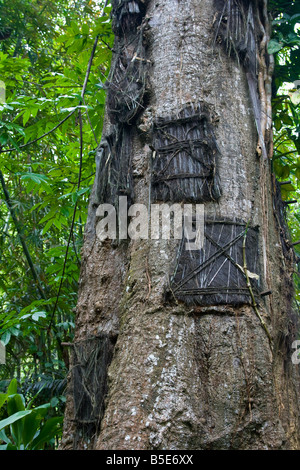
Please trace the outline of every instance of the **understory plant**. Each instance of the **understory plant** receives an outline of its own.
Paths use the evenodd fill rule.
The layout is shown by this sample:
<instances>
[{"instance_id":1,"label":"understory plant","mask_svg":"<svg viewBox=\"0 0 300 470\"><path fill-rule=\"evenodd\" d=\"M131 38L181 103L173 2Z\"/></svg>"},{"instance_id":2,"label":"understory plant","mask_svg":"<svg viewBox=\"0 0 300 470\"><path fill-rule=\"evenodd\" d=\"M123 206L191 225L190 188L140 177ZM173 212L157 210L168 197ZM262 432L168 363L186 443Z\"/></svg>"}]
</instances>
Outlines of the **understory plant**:
<instances>
[{"instance_id":1,"label":"understory plant","mask_svg":"<svg viewBox=\"0 0 300 470\"><path fill-rule=\"evenodd\" d=\"M5 414L8 416L0 421L0 450L41 450L54 448L57 441L61 434L63 417L61 416L49 416L51 405L49 402L36 407L34 405L35 396L26 406L24 395L17 393L18 386L17 380L13 379L8 386L7 393L0 393L0 411L1 415Z\"/></svg>"}]
</instances>

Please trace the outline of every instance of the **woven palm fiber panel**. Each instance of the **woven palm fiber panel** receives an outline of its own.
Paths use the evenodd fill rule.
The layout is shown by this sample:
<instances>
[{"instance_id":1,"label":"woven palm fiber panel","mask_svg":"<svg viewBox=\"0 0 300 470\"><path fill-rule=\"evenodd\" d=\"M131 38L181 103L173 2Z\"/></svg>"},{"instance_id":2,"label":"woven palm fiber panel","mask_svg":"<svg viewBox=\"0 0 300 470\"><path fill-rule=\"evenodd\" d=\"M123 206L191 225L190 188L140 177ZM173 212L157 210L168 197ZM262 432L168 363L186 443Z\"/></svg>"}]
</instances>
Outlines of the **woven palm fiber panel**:
<instances>
[{"instance_id":1,"label":"woven palm fiber panel","mask_svg":"<svg viewBox=\"0 0 300 470\"><path fill-rule=\"evenodd\" d=\"M87 437L93 435L97 429L104 412L104 401L107 390L107 370L112 358L114 348L114 344L108 336L103 334L103 335L96 336L74 343L72 375L74 405L75 409L75 420L78 433Z\"/></svg>"},{"instance_id":2,"label":"woven palm fiber panel","mask_svg":"<svg viewBox=\"0 0 300 470\"><path fill-rule=\"evenodd\" d=\"M221 195L221 190L217 168L218 158L220 154L213 131L213 126L210 121L210 117L203 103L196 106L189 104L174 117L157 119L154 124L153 135L153 142L154 150L152 160L152 180L151 197L152 201L193 202L217 201Z\"/></svg>"},{"instance_id":3,"label":"woven palm fiber panel","mask_svg":"<svg viewBox=\"0 0 300 470\"><path fill-rule=\"evenodd\" d=\"M286 203L282 200L281 191L281 186L277 180L275 183L275 189L273 197L274 202L274 206L276 209L277 220L279 225L281 242L284 256L288 255L292 246L291 237L288 226L287 221L287 216L286 211L287 207Z\"/></svg>"},{"instance_id":4,"label":"woven palm fiber panel","mask_svg":"<svg viewBox=\"0 0 300 470\"><path fill-rule=\"evenodd\" d=\"M131 201L133 188L131 167L132 141L132 130L129 126L123 125L121 126L116 126L115 132L104 138L96 154L96 177L95 204L101 204L105 203L112 204L116 209L118 206L118 196L128 196L128 204Z\"/></svg>"},{"instance_id":5,"label":"woven palm fiber panel","mask_svg":"<svg viewBox=\"0 0 300 470\"><path fill-rule=\"evenodd\" d=\"M146 50L143 36L144 26L142 23L145 7L143 3L135 1L116 1L113 2L113 24L116 35L114 44L115 56L112 62L111 70L108 78L107 89L107 112L112 123L131 123L133 120L143 108L143 103L146 87L146 82L149 62L146 58Z\"/></svg>"},{"instance_id":6,"label":"woven palm fiber panel","mask_svg":"<svg viewBox=\"0 0 300 470\"><path fill-rule=\"evenodd\" d=\"M243 268L244 264L243 257L243 245L246 229L246 224L238 221L222 220L209 220L205 222L203 247L199 250L186 250L186 240L182 239L177 258L175 268L170 280L171 293L178 300L190 305L244 304L253 302L246 282L246 278ZM254 295L258 297L259 281L255 278L259 275L258 256L258 230L248 227L246 235L246 243L245 248L247 269L251 277L251 284Z\"/></svg>"}]
</instances>

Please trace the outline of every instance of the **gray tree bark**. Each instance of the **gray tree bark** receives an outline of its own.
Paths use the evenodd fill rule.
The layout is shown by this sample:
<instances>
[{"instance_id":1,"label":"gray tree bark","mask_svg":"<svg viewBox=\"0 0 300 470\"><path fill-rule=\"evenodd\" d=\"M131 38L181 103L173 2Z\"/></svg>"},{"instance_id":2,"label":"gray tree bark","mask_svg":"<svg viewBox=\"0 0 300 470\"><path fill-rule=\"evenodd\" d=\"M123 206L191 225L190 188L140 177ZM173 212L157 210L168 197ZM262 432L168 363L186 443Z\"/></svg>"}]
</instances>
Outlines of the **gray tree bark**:
<instances>
[{"instance_id":1,"label":"gray tree bark","mask_svg":"<svg viewBox=\"0 0 300 470\"><path fill-rule=\"evenodd\" d=\"M143 9L145 53L141 60L147 61L148 67L143 108L124 131L130 134L133 201L148 206L152 174L151 161L153 154L151 127L155 120L177 115L188 103L201 104L209 111L219 152L218 171L222 194L218 200L205 201L205 215L209 217L248 221L259 230L256 250L260 266L261 289L272 291L270 295L261 297L256 308L251 300L237 305L229 302L191 305L165 297L178 248L178 240L129 240L118 243L110 241L100 242L96 234L96 217L98 184L96 180L91 199L82 255L82 268L77 309L74 347L97 336L110 342L110 354L102 370L105 397L95 429L86 437L83 422L78 416L75 391L77 378L72 373L76 367L76 357L71 368L62 449L86 448L115 450L176 449L299 449L299 425L298 368L291 361L294 322L291 301L293 258L292 249L283 250L277 213L274 207L274 183L270 168L270 159L256 153L258 138L246 70L215 40L217 11L214 0L150 0L137 2ZM107 113L103 133L104 139L115 131L117 125ZM270 136L270 129L265 128L266 141ZM264 84L267 90L267 75Z\"/></svg>"}]
</instances>

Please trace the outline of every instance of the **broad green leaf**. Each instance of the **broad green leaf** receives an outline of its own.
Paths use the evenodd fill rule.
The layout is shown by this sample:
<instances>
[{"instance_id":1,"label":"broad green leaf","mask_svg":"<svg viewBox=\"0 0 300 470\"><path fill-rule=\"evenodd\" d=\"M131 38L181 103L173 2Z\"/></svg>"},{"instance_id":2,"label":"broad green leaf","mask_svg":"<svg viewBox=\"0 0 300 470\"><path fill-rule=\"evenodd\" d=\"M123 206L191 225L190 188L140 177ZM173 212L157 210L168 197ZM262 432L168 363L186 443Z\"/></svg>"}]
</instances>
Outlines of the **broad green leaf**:
<instances>
[{"instance_id":1,"label":"broad green leaf","mask_svg":"<svg viewBox=\"0 0 300 470\"><path fill-rule=\"evenodd\" d=\"M290 167L288 165L284 165L282 170L281 177L282 179L286 179L289 176L290 172Z\"/></svg>"},{"instance_id":2,"label":"broad green leaf","mask_svg":"<svg viewBox=\"0 0 300 470\"><path fill-rule=\"evenodd\" d=\"M281 119L280 118L276 118L274 122L275 127L276 131L279 131L281 129L282 125Z\"/></svg>"},{"instance_id":3,"label":"broad green leaf","mask_svg":"<svg viewBox=\"0 0 300 470\"><path fill-rule=\"evenodd\" d=\"M17 393L18 384L16 379L14 379L16 378L12 379L8 387L7 391L7 395L12 395Z\"/></svg>"},{"instance_id":4,"label":"broad green leaf","mask_svg":"<svg viewBox=\"0 0 300 470\"><path fill-rule=\"evenodd\" d=\"M0 410L1 408L6 401L8 396L7 394L1 393L0 394Z\"/></svg>"},{"instance_id":5,"label":"broad green leaf","mask_svg":"<svg viewBox=\"0 0 300 470\"><path fill-rule=\"evenodd\" d=\"M48 183L49 178L46 176L42 174L32 173L33 172L29 173L22 174L21 179L22 180L26 181L27 180L32 180L36 183L39 184L44 183Z\"/></svg>"},{"instance_id":6,"label":"broad green leaf","mask_svg":"<svg viewBox=\"0 0 300 470\"><path fill-rule=\"evenodd\" d=\"M6 426L11 425L14 423L15 423L31 413L32 413L32 410L22 410L24 411L20 411L12 415L7 418L0 421L0 431L6 427Z\"/></svg>"},{"instance_id":7,"label":"broad green leaf","mask_svg":"<svg viewBox=\"0 0 300 470\"><path fill-rule=\"evenodd\" d=\"M72 31L76 34L80 34L80 30L76 21L72 21L71 23L71 27Z\"/></svg>"},{"instance_id":8,"label":"broad green leaf","mask_svg":"<svg viewBox=\"0 0 300 470\"><path fill-rule=\"evenodd\" d=\"M32 315L32 319L35 321L38 321L40 317L45 318L46 318L47 314L46 316L45 312L36 312Z\"/></svg>"},{"instance_id":9,"label":"broad green leaf","mask_svg":"<svg viewBox=\"0 0 300 470\"><path fill-rule=\"evenodd\" d=\"M61 425L63 421L63 417L61 416L57 417L49 418L44 425L41 430L41 431L37 437L33 440L32 444L31 449L34 450L42 449L46 442L48 442L53 438L58 435L61 431Z\"/></svg>"},{"instance_id":10,"label":"broad green leaf","mask_svg":"<svg viewBox=\"0 0 300 470\"><path fill-rule=\"evenodd\" d=\"M41 423L45 416L49 407L50 406L43 406L32 409L32 413L24 417L24 425L23 430L22 441L25 447L33 440L33 438L38 436L38 432L41 425Z\"/></svg>"},{"instance_id":11,"label":"broad green leaf","mask_svg":"<svg viewBox=\"0 0 300 470\"><path fill-rule=\"evenodd\" d=\"M7 402L7 411L10 417L11 416L15 416L17 413L25 411L25 409L24 398L19 394L9 395ZM15 442L18 446L22 443L22 437L24 422L21 420L16 420L16 422L11 423L11 431L14 438Z\"/></svg>"},{"instance_id":12,"label":"broad green leaf","mask_svg":"<svg viewBox=\"0 0 300 470\"><path fill-rule=\"evenodd\" d=\"M58 405L59 403L59 399L57 397L53 397L50 402L51 407L54 407Z\"/></svg>"},{"instance_id":13,"label":"broad green leaf","mask_svg":"<svg viewBox=\"0 0 300 470\"><path fill-rule=\"evenodd\" d=\"M61 230L62 225L60 220L58 218L54 218L53 220L53 224L60 230Z\"/></svg>"},{"instance_id":14,"label":"broad green leaf","mask_svg":"<svg viewBox=\"0 0 300 470\"><path fill-rule=\"evenodd\" d=\"M82 33L88 35L89 33L89 25L85 23L85 24L82 25Z\"/></svg>"},{"instance_id":15,"label":"broad green leaf","mask_svg":"<svg viewBox=\"0 0 300 470\"><path fill-rule=\"evenodd\" d=\"M51 226L52 226L54 221L53 218L52 219L48 221L42 231L42 235L45 235L48 231Z\"/></svg>"},{"instance_id":16,"label":"broad green leaf","mask_svg":"<svg viewBox=\"0 0 300 470\"><path fill-rule=\"evenodd\" d=\"M282 192L288 192L295 191L295 187L291 184L285 184L281 189Z\"/></svg>"},{"instance_id":17,"label":"broad green leaf","mask_svg":"<svg viewBox=\"0 0 300 470\"><path fill-rule=\"evenodd\" d=\"M268 53L272 55L273 54L280 51L284 46L283 43L276 41L278 40L272 39L271 39L268 44Z\"/></svg>"},{"instance_id":18,"label":"broad green leaf","mask_svg":"<svg viewBox=\"0 0 300 470\"><path fill-rule=\"evenodd\" d=\"M11 443L11 441L7 436L4 429L3 428L0 432L0 441L2 441L6 443L7 444Z\"/></svg>"},{"instance_id":19,"label":"broad green leaf","mask_svg":"<svg viewBox=\"0 0 300 470\"><path fill-rule=\"evenodd\" d=\"M8 344L11 338L11 333L8 329L7 331L5 331L1 337L1 340L5 347Z\"/></svg>"},{"instance_id":20,"label":"broad green leaf","mask_svg":"<svg viewBox=\"0 0 300 470\"><path fill-rule=\"evenodd\" d=\"M25 110L25 111L23 115L23 125L24 127L30 118L31 117L31 113L30 109L29 109Z\"/></svg>"}]
</instances>

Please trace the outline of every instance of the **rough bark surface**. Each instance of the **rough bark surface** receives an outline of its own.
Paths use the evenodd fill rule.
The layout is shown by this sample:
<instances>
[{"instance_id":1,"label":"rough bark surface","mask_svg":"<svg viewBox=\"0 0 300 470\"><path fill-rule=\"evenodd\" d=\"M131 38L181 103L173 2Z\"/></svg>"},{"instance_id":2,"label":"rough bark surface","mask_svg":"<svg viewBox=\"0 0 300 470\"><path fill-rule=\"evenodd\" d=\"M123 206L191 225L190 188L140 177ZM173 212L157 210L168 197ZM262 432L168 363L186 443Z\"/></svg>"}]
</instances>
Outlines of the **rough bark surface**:
<instances>
[{"instance_id":1,"label":"rough bark surface","mask_svg":"<svg viewBox=\"0 0 300 470\"><path fill-rule=\"evenodd\" d=\"M113 358L108 369L105 411L94 436L79 436L74 411L71 370L62 449L86 448L115 450L132 449L299 449L299 430L298 369L291 361L291 347L294 325L291 313L291 282L292 253L283 254L273 203L272 179L268 162L257 156L257 135L245 72L214 41L214 2L210 0L151 0L147 3L145 37L147 48L146 60L152 61L148 73L150 91L144 109L132 126L132 168L134 201L148 205L151 179L151 142L147 133L154 119L175 115L188 103L205 103L214 118L214 131L220 152L219 171L222 193L220 200L205 203L205 214L219 217L238 218L259 227L259 254L261 266L262 290L272 290L272 295L261 298L259 312L272 338L272 352L268 337L252 305L220 305L189 307L182 302L166 301L165 293L178 245L177 240L128 240L119 244L108 241L101 243L95 233L96 211L92 195L82 254L82 268L77 311L75 342L105 332L115 343ZM112 133L113 125L107 116L103 136Z\"/></svg>"}]
</instances>

